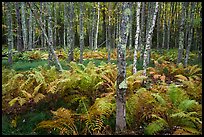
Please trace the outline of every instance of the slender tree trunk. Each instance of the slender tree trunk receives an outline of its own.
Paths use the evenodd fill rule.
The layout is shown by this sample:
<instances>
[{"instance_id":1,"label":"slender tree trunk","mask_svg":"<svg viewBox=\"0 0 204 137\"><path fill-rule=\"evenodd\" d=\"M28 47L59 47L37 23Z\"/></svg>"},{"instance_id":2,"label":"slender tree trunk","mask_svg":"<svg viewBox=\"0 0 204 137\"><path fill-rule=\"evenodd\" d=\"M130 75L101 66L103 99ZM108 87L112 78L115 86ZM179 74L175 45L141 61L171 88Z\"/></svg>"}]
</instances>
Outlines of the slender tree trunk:
<instances>
[{"instance_id":1,"label":"slender tree trunk","mask_svg":"<svg viewBox=\"0 0 204 137\"><path fill-rule=\"evenodd\" d=\"M129 3L127 2L123 2L122 5L122 17L121 28L121 32L119 37L118 50L118 69L117 84L116 109L116 133L123 131L126 129L126 106L125 108L126 102L125 98L127 86L126 79L126 47L128 35L129 27L129 18L130 12Z\"/></svg>"},{"instance_id":2,"label":"slender tree trunk","mask_svg":"<svg viewBox=\"0 0 204 137\"><path fill-rule=\"evenodd\" d=\"M22 27L20 15L20 3L18 2L16 2L16 11L17 25L18 23L17 28L17 49L18 51L22 51L23 50L23 46L22 43L23 45L22 36L21 30L22 31L21 27Z\"/></svg>"},{"instance_id":3,"label":"slender tree trunk","mask_svg":"<svg viewBox=\"0 0 204 137\"><path fill-rule=\"evenodd\" d=\"M147 53L150 49L150 45L151 41L150 42L151 39L155 24L156 20L156 17L158 9L158 2L156 2L155 11L154 11L151 25L147 34L146 41L146 45L144 53L143 67L144 73L143 73L145 77L146 75L147 61Z\"/></svg>"},{"instance_id":4,"label":"slender tree trunk","mask_svg":"<svg viewBox=\"0 0 204 137\"><path fill-rule=\"evenodd\" d=\"M13 30L12 21L12 17L11 13L12 9L12 3L10 2L6 2L7 10L7 14L6 12L7 18L8 30L7 28L8 34L7 38L8 46L8 62L11 68L12 64L12 51L14 43L13 42L13 35L12 28Z\"/></svg>"},{"instance_id":5,"label":"slender tree trunk","mask_svg":"<svg viewBox=\"0 0 204 137\"><path fill-rule=\"evenodd\" d=\"M136 65L137 63L137 53L139 42L140 27L140 8L141 2L137 2L137 8L136 19L137 23L136 26L137 30L136 28L135 42L134 56L133 67L133 73L134 75L137 71Z\"/></svg>"},{"instance_id":6,"label":"slender tree trunk","mask_svg":"<svg viewBox=\"0 0 204 137\"><path fill-rule=\"evenodd\" d=\"M157 21L157 50L159 50L159 46L160 42L159 40L160 34L159 36L160 32L160 11L161 13L160 4L158 8Z\"/></svg>"},{"instance_id":7,"label":"slender tree trunk","mask_svg":"<svg viewBox=\"0 0 204 137\"><path fill-rule=\"evenodd\" d=\"M143 53L145 42L145 25L144 27L145 23L145 14L144 16L145 10L145 2L142 2L142 6L141 19L141 45L139 46L140 48L140 58L141 62L143 58Z\"/></svg>"},{"instance_id":8,"label":"slender tree trunk","mask_svg":"<svg viewBox=\"0 0 204 137\"><path fill-rule=\"evenodd\" d=\"M63 40L64 48L65 50L67 46L66 43L66 33L68 21L67 12L67 8L66 10L67 6L67 4L65 1L64 6L64 33L63 37L64 39ZM70 48L69 46L68 48Z\"/></svg>"},{"instance_id":9,"label":"slender tree trunk","mask_svg":"<svg viewBox=\"0 0 204 137\"><path fill-rule=\"evenodd\" d=\"M100 17L99 19L100 15L99 17L100 13L100 2L98 2L98 11L97 18L96 31L95 36L94 47L94 51L98 50L97 49L97 45L98 33L99 21Z\"/></svg>"},{"instance_id":10,"label":"slender tree trunk","mask_svg":"<svg viewBox=\"0 0 204 137\"><path fill-rule=\"evenodd\" d=\"M56 50L57 46L56 48L57 44L57 16L56 7L58 3L54 3L53 1L54 13L54 47Z\"/></svg>"},{"instance_id":11,"label":"slender tree trunk","mask_svg":"<svg viewBox=\"0 0 204 137\"><path fill-rule=\"evenodd\" d=\"M33 30L32 25L32 13L30 10L29 24L29 37L28 50L31 50L32 48L32 34ZM30 3L31 5L32 7L32 3Z\"/></svg>"},{"instance_id":12,"label":"slender tree trunk","mask_svg":"<svg viewBox=\"0 0 204 137\"><path fill-rule=\"evenodd\" d=\"M47 3L47 7L46 7L48 11L48 31L49 41L51 44L52 46L53 44L53 39L52 26L52 22L51 7L51 2L47 2L46 5ZM48 48L49 50L48 49L49 53L48 60L48 64L49 66L53 65L53 62L51 50L52 49Z\"/></svg>"},{"instance_id":13,"label":"slender tree trunk","mask_svg":"<svg viewBox=\"0 0 204 137\"><path fill-rule=\"evenodd\" d=\"M55 54L52 43L48 37L44 28L43 29L43 24L41 19L39 18L41 20L38 20L38 16L37 15L34 11L35 9L34 10L31 8L34 8L30 6L30 3L28 3L31 10L34 15L36 20L37 20L37 22L39 25L41 29L48 44L48 51L49 49L54 57L56 66L59 71L62 71L63 70L61 65L56 54Z\"/></svg>"},{"instance_id":14,"label":"slender tree trunk","mask_svg":"<svg viewBox=\"0 0 204 137\"><path fill-rule=\"evenodd\" d=\"M168 15L168 21L167 34L167 50L169 50L170 46L169 48L170 42L170 35L171 21L171 17L172 19L171 15ZM169 14L171 14L172 2L170 6Z\"/></svg>"},{"instance_id":15,"label":"slender tree trunk","mask_svg":"<svg viewBox=\"0 0 204 137\"><path fill-rule=\"evenodd\" d=\"M22 12L21 17L22 24L23 36L23 46L24 44L23 50L27 49L28 42L26 41L28 41L27 38L27 29L26 22L25 7L25 3L23 2L21 2L21 14Z\"/></svg>"},{"instance_id":16,"label":"slender tree trunk","mask_svg":"<svg viewBox=\"0 0 204 137\"><path fill-rule=\"evenodd\" d=\"M80 3L80 63L84 62L83 61L83 53L84 41L84 37L83 22L83 11L84 13L83 7L83 3Z\"/></svg>"},{"instance_id":17,"label":"slender tree trunk","mask_svg":"<svg viewBox=\"0 0 204 137\"><path fill-rule=\"evenodd\" d=\"M40 2L40 20L44 20L43 17L43 13L42 15L43 9L43 4L44 3ZM44 46L44 35L42 33L41 38L41 48L45 47ZM43 28L44 26L46 24L43 24Z\"/></svg>"},{"instance_id":18,"label":"slender tree trunk","mask_svg":"<svg viewBox=\"0 0 204 137\"><path fill-rule=\"evenodd\" d=\"M72 2L71 1L69 6L70 8L69 16L70 18L69 17L70 26L69 24L70 30L69 28L70 32L69 43L71 44L70 49L68 52L68 62L75 60L74 59L74 48L75 40L74 25L74 3Z\"/></svg>"},{"instance_id":19,"label":"slender tree trunk","mask_svg":"<svg viewBox=\"0 0 204 137\"><path fill-rule=\"evenodd\" d=\"M186 54L185 59L184 66L187 67L188 61L190 50L190 49L192 42L193 30L193 26L194 14L195 4L193 1L191 4L191 11L192 9L190 17L190 22L188 27L190 28L188 40L188 44L186 50Z\"/></svg>"},{"instance_id":20,"label":"slender tree trunk","mask_svg":"<svg viewBox=\"0 0 204 137\"><path fill-rule=\"evenodd\" d=\"M108 15L108 28L107 26L108 30L107 35L108 41L107 39L108 43L107 47L108 51L108 62L110 62L110 56L111 42L111 27L110 22L111 24L110 20L111 22L110 13L110 3L108 3L108 10L109 8L108 12L109 10Z\"/></svg>"},{"instance_id":21,"label":"slender tree trunk","mask_svg":"<svg viewBox=\"0 0 204 137\"><path fill-rule=\"evenodd\" d=\"M184 24L184 48L188 47L186 46L188 43L188 36L190 29L188 26L189 26L189 24L187 20ZM188 14L189 4L188 3L190 2L185 2L185 10L186 8L185 13L185 19L188 19L189 21Z\"/></svg>"},{"instance_id":22,"label":"slender tree trunk","mask_svg":"<svg viewBox=\"0 0 204 137\"><path fill-rule=\"evenodd\" d=\"M32 44L33 48L36 48L36 44L35 37L36 29L37 25L36 27L36 22L34 18L33 17L32 15L33 21L33 34L32 39L33 37L32 42L33 40L33 46Z\"/></svg>"},{"instance_id":23,"label":"slender tree trunk","mask_svg":"<svg viewBox=\"0 0 204 137\"><path fill-rule=\"evenodd\" d=\"M186 3L182 2L182 10L181 15L182 13L181 18L180 24L179 35L179 43L178 56L177 63L178 65L181 61L183 56L183 51L184 45L183 41L184 43L184 29L183 31L184 27L185 11L185 4Z\"/></svg>"},{"instance_id":24,"label":"slender tree trunk","mask_svg":"<svg viewBox=\"0 0 204 137\"><path fill-rule=\"evenodd\" d=\"M94 45L94 38L95 24L95 8L93 8L92 11L92 26L91 39L91 49L93 50L95 46Z\"/></svg>"},{"instance_id":25,"label":"slender tree trunk","mask_svg":"<svg viewBox=\"0 0 204 137\"><path fill-rule=\"evenodd\" d=\"M133 16L132 5L130 8L131 12L130 17L130 24L129 37L129 49L132 49L132 28Z\"/></svg>"},{"instance_id":26,"label":"slender tree trunk","mask_svg":"<svg viewBox=\"0 0 204 137\"><path fill-rule=\"evenodd\" d=\"M163 14L163 35L162 48L163 50L165 48L165 44L166 32L166 16L165 12L166 8L165 10L165 4L163 2L163 9L164 7Z\"/></svg>"}]
</instances>

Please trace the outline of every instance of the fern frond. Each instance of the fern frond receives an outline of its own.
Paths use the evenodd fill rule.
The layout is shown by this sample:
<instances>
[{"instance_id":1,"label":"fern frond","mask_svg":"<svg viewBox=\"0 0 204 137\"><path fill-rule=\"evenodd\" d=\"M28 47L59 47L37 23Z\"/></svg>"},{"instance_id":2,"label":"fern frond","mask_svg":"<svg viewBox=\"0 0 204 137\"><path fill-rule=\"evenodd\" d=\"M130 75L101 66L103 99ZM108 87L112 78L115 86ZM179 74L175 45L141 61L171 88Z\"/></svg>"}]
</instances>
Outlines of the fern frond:
<instances>
[{"instance_id":1,"label":"fern frond","mask_svg":"<svg viewBox=\"0 0 204 137\"><path fill-rule=\"evenodd\" d=\"M159 93L152 93L152 94L162 106L165 106L166 104L166 102L163 97L158 94Z\"/></svg>"},{"instance_id":2,"label":"fern frond","mask_svg":"<svg viewBox=\"0 0 204 137\"><path fill-rule=\"evenodd\" d=\"M63 134L73 135L74 134L78 134L77 128L76 127L74 121L73 115L71 111L67 109L63 108L60 108L56 111L52 111L51 109L51 111L54 115L53 120L49 120L40 122L34 130L36 130L40 128L45 128L54 130L55 128L59 129L60 133Z\"/></svg>"},{"instance_id":3,"label":"fern frond","mask_svg":"<svg viewBox=\"0 0 204 137\"><path fill-rule=\"evenodd\" d=\"M147 135L153 135L158 132L164 130L167 125L168 127L168 123L162 118L155 115L151 115L154 117L159 119L157 120L156 120L149 124L145 129L144 134Z\"/></svg>"},{"instance_id":4,"label":"fern frond","mask_svg":"<svg viewBox=\"0 0 204 137\"><path fill-rule=\"evenodd\" d=\"M168 89L167 93L169 96L172 102L175 106L177 106L181 103L180 102L186 99L188 99L188 97L185 93L181 88L175 86L175 84L171 84Z\"/></svg>"},{"instance_id":5,"label":"fern frond","mask_svg":"<svg viewBox=\"0 0 204 137\"><path fill-rule=\"evenodd\" d=\"M182 81L187 81L188 80L185 76L181 75L176 75L175 78L176 76L177 80Z\"/></svg>"},{"instance_id":6,"label":"fern frond","mask_svg":"<svg viewBox=\"0 0 204 137\"><path fill-rule=\"evenodd\" d=\"M199 103L194 100L184 100L179 104L178 108L183 111L187 111L192 110L194 109L196 105L199 105L197 104Z\"/></svg>"}]
</instances>

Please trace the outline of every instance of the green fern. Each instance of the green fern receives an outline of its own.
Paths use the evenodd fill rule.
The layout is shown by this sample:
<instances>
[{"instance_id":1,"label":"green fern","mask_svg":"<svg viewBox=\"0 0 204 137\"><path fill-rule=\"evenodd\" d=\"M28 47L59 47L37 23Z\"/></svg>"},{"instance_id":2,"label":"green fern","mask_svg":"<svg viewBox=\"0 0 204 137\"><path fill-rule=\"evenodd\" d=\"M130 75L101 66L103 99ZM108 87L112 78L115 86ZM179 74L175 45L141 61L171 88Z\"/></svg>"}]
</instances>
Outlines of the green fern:
<instances>
[{"instance_id":1,"label":"green fern","mask_svg":"<svg viewBox=\"0 0 204 137\"><path fill-rule=\"evenodd\" d=\"M182 89L177 87L173 84L171 84L168 89L167 93L169 96L169 97L174 105L174 106L178 106L180 103L182 101L186 99L188 99L188 97Z\"/></svg>"},{"instance_id":2,"label":"green fern","mask_svg":"<svg viewBox=\"0 0 204 137\"><path fill-rule=\"evenodd\" d=\"M188 112L186 111L191 111L196 108L196 107L198 104L199 103L194 100L184 100L179 104L178 108L183 111Z\"/></svg>"},{"instance_id":3,"label":"green fern","mask_svg":"<svg viewBox=\"0 0 204 137\"><path fill-rule=\"evenodd\" d=\"M163 118L162 118L155 115L153 115L151 116L158 119L156 120L151 123L146 127L145 128L144 134L147 135L153 135L158 132L164 130L166 126L167 128L168 124Z\"/></svg>"}]
</instances>

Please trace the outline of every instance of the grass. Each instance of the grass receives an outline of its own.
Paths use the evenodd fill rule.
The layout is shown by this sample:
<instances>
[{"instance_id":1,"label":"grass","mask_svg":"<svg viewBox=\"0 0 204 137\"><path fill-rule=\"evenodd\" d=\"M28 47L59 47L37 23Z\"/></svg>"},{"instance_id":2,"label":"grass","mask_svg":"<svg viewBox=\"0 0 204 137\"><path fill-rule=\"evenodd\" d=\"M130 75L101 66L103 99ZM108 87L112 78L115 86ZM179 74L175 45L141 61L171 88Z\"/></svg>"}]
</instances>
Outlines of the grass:
<instances>
[{"instance_id":1,"label":"grass","mask_svg":"<svg viewBox=\"0 0 204 137\"><path fill-rule=\"evenodd\" d=\"M31 61L25 60L18 60L17 62L13 62L12 67L15 71L26 71L31 69L36 68L39 66L42 66L48 68L48 61L46 60L35 60ZM101 62L106 62L107 64L107 59L84 59L83 61L83 65L87 66L87 64L91 61L93 61L96 66L99 66ZM69 67L66 61L64 60L60 60L60 62L62 66L63 69L68 70L69 68ZM143 62L139 60L138 59L137 66L138 70L141 70L142 68L142 64ZM132 59L127 58L126 62L128 67L130 65L133 63ZM4 66L8 67L8 61L4 59L3 61L2 59L2 66ZM117 64L117 60L111 60L110 63ZM154 65L153 64L151 61L150 66Z\"/></svg>"},{"instance_id":2,"label":"grass","mask_svg":"<svg viewBox=\"0 0 204 137\"><path fill-rule=\"evenodd\" d=\"M47 120L51 118L51 115L49 113L40 111L42 112L29 112L19 116L18 117L16 121L17 124L16 127L12 127L10 123L11 123L12 119L7 115L3 115L2 118L2 134L5 135L34 135L41 134L45 134L47 133L42 131L34 132L33 130L36 126L37 124L43 120L47 119Z\"/></svg>"}]
</instances>

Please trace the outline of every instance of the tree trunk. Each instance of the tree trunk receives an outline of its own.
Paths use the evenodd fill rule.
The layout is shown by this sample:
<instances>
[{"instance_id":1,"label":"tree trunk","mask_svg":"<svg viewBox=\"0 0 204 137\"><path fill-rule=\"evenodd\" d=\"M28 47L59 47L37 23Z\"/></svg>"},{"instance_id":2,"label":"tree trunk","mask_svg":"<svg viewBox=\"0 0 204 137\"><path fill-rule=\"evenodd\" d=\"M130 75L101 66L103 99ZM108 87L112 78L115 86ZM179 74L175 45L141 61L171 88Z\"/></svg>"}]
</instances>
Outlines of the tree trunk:
<instances>
[{"instance_id":1,"label":"tree trunk","mask_svg":"<svg viewBox=\"0 0 204 137\"><path fill-rule=\"evenodd\" d=\"M68 21L67 12L67 8L66 10L67 6L67 4L65 1L64 6L64 29L63 33L64 31L63 39L64 37L63 42L64 48L65 50L67 46L66 41L66 33ZM70 48L69 46L68 48ZM67 36L67 38L68 38L68 37ZM67 43L68 43L68 42L67 41Z\"/></svg>"},{"instance_id":2,"label":"tree trunk","mask_svg":"<svg viewBox=\"0 0 204 137\"><path fill-rule=\"evenodd\" d=\"M12 64L12 51L14 43L13 42L13 35L12 28L13 30L12 21L12 17L11 13L12 9L12 3L10 2L6 2L7 10L7 14L6 12L7 16L7 18L8 30L7 28L8 34L7 38L8 46L8 62L11 68Z\"/></svg>"},{"instance_id":3,"label":"tree trunk","mask_svg":"<svg viewBox=\"0 0 204 137\"><path fill-rule=\"evenodd\" d=\"M32 25L32 13L30 10L29 24L29 37L28 50L31 50L32 48L32 42L33 44L32 39L32 34L33 30ZM31 5L32 7L32 3L30 3Z\"/></svg>"},{"instance_id":4,"label":"tree trunk","mask_svg":"<svg viewBox=\"0 0 204 137\"><path fill-rule=\"evenodd\" d=\"M137 6L136 21L137 21L136 28L135 43L134 55L133 68L133 73L134 75L137 71L136 65L137 63L137 52L139 43L139 39L140 27L140 8L141 2L137 2Z\"/></svg>"},{"instance_id":5,"label":"tree trunk","mask_svg":"<svg viewBox=\"0 0 204 137\"><path fill-rule=\"evenodd\" d=\"M26 22L25 7L25 3L23 2L21 2L21 13L22 11L21 18L22 23L23 37L23 46L24 44L23 50L27 49L28 42L26 41L28 41L27 38L27 29Z\"/></svg>"},{"instance_id":6,"label":"tree trunk","mask_svg":"<svg viewBox=\"0 0 204 137\"><path fill-rule=\"evenodd\" d=\"M46 7L48 11L48 31L49 41L53 47L53 39L52 26L52 22L51 7L51 2L47 2L46 5L47 3L47 7ZM51 50L52 49L48 48L49 50L48 49L49 53L48 60L48 64L49 66L53 65L53 62Z\"/></svg>"},{"instance_id":7,"label":"tree trunk","mask_svg":"<svg viewBox=\"0 0 204 137\"><path fill-rule=\"evenodd\" d=\"M160 36L159 33L160 35L160 11L161 13L160 4L158 8L157 21L157 50L159 50L159 46L160 42L159 40Z\"/></svg>"},{"instance_id":8,"label":"tree trunk","mask_svg":"<svg viewBox=\"0 0 204 137\"><path fill-rule=\"evenodd\" d=\"M75 40L74 25L74 3L72 2L70 2L69 8L70 6L69 19L70 20L69 23L70 21L69 28L70 31L69 32L70 36L68 42L68 43L72 44L70 46L70 48L68 52L68 62L70 62L74 60L74 48Z\"/></svg>"},{"instance_id":9,"label":"tree trunk","mask_svg":"<svg viewBox=\"0 0 204 137\"><path fill-rule=\"evenodd\" d=\"M133 20L133 16L132 5L130 8L131 12L130 17L130 25L129 29L130 27L129 34L129 49L132 49L132 26Z\"/></svg>"},{"instance_id":10,"label":"tree trunk","mask_svg":"<svg viewBox=\"0 0 204 137\"><path fill-rule=\"evenodd\" d=\"M42 12L43 12L43 4L44 3L40 2L40 20L44 20ZM41 48L45 47L44 46L44 35L42 33L41 38ZM43 29L44 27L45 23L44 25L43 23Z\"/></svg>"},{"instance_id":11,"label":"tree trunk","mask_svg":"<svg viewBox=\"0 0 204 137\"><path fill-rule=\"evenodd\" d=\"M23 49L23 46L22 43L23 45L22 36L21 30L22 31L21 27L22 27L20 15L20 3L18 2L16 2L16 11L17 25L18 23L17 28L17 49L20 53Z\"/></svg>"},{"instance_id":12,"label":"tree trunk","mask_svg":"<svg viewBox=\"0 0 204 137\"><path fill-rule=\"evenodd\" d=\"M165 41L166 35L165 37L166 33L166 16L165 12L166 8L165 10L165 4L163 2L163 9L164 7L163 12L163 35L162 48L163 50L165 47Z\"/></svg>"},{"instance_id":13,"label":"tree trunk","mask_svg":"<svg viewBox=\"0 0 204 137\"><path fill-rule=\"evenodd\" d=\"M179 35L179 45L178 54L177 65L181 62L183 55L183 51L184 45L183 41L184 43L184 29L183 31L184 27L185 11L185 2L182 2L182 10L181 15L182 13L181 18L180 24Z\"/></svg>"},{"instance_id":14,"label":"tree trunk","mask_svg":"<svg viewBox=\"0 0 204 137\"><path fill-rule=\"evenodd\" d=\"M37 15L32 8L34 7L31 7L30 3L28 3L31 10L34 15L36 20L37 20L37 22L39 25L41 29L46 40L48 44L48 50L50 50L52 54L52 56L54 56L56 67L59 71L62 71L63 70L61 65L56 54L55 54L52 43L48 37L44 28L43 29L43 24L41 19L39 18L41 20L38 20L38 16Z\"/></svg>"},{"instance_id":15,"label":"tree trunk","mask_svg":"<svg viewBox=\"0 0 204 137\"><path fill-rule=\"evenodd\" d=\"M107 44L108 54L108 62L110 62L110 56L111 42L111 26L110 22L111 24L110 11L110 3L108 3L108 12L109 10L108 15L108 25L107 30L108 28L107 36L108 40L107 38L107 42L108 46Z\"/></svg>"},{"instance_id":16,"label":"tree trunk","mask_svg":"<svg viewBox=\"0 0 204 137\"><path fill-rule=\"evenodd\" d=\"M117 83L117 87L116 106L116 133L121 132L123 132L126 128L126 111L125 102L126 104L125 98L127 86L126 79L126 47L128 35L129 27L129 18L130 12L129 3L127 2L123 2L122 5L122 17L121 28L121 32L119 37L118 50L118 70Z\"/></svg>"},{"instance_id":17,"label":"tree trunk","mask_svg":"<svg viewBox=\"0 0 204 137\"><path fill-rule=\"evenodd\" d=\"M190 50L190 49L192 42L193 30L193 26L194 14L195 4L193 1L191 4L191 11L192 9L190 17L190 22L188 27L190 28L188 40L188 44L186 50L186 55L185 59L184 66L187 67L188 61Z\"/></svg>"},{"instance_id":18,"label":"tree trunk","mask_svg":"<svg viewBox=\"0 0 204 137\"><path fill-rule=\"evenodd\" d=\"M83 22L83 11L84 13L83 7L83 3L80 3L80 63L84 62L83 61L83 53L84 41L84 37Z\"/></svg>"},{"instance_id":19,"label":"tree trunk","mask_svg":"<svg viewBox=\"0 0 204 137\"><path fill-rule=\"evenodd\" d=\"M150 45L151 41L150 41L152 37L153 32L156 20L156 17L158 9L158 2L156 2L155 11L154 11L151 25L147 34L146 41L146 45L144 53L143 68L144 72L143 73L145 77L146 75L147 61L147 54L150 49Z\"/></svg>"},{"instance_id":20,"label":"tree trunk","mask_svg":"<svg viewBox=\"0 0 204 137\"><path fill-rule=\"evenodd\" d=\"M54 47L56 50L57 46L56 48L57 44L57 18L56 5L58 4L53 2L54 12Z\"/></svg>"},{"instance_id":21,"label":"tree trunk","mask_svg":"<svg viewBox=\"0 0 204 137\"><path fill-rule=\"evenodd\" d=\"M100 13L100 2L98 2L98 11L97 18L96 31L95 36L94 47L94 51L98 50L97 49L97 43L98 35L99 21L100 17L99 19L100 15L99 17Z\"/></svg>"},{"instance_id":22,"label":"tree trunk","mask_svg":"<svg viewBox=\"0 0 204 137\"><path fill-rule=\"evenodd\" d=\"M143 52L145 43L145 25L144 27L145 23L145 14L144 16L145 12L145 2L142 2L142 6L141 17L141 43L139 47L140 47L140 60L142 61L143 56Z\"/></svg>"}]
</instances>

